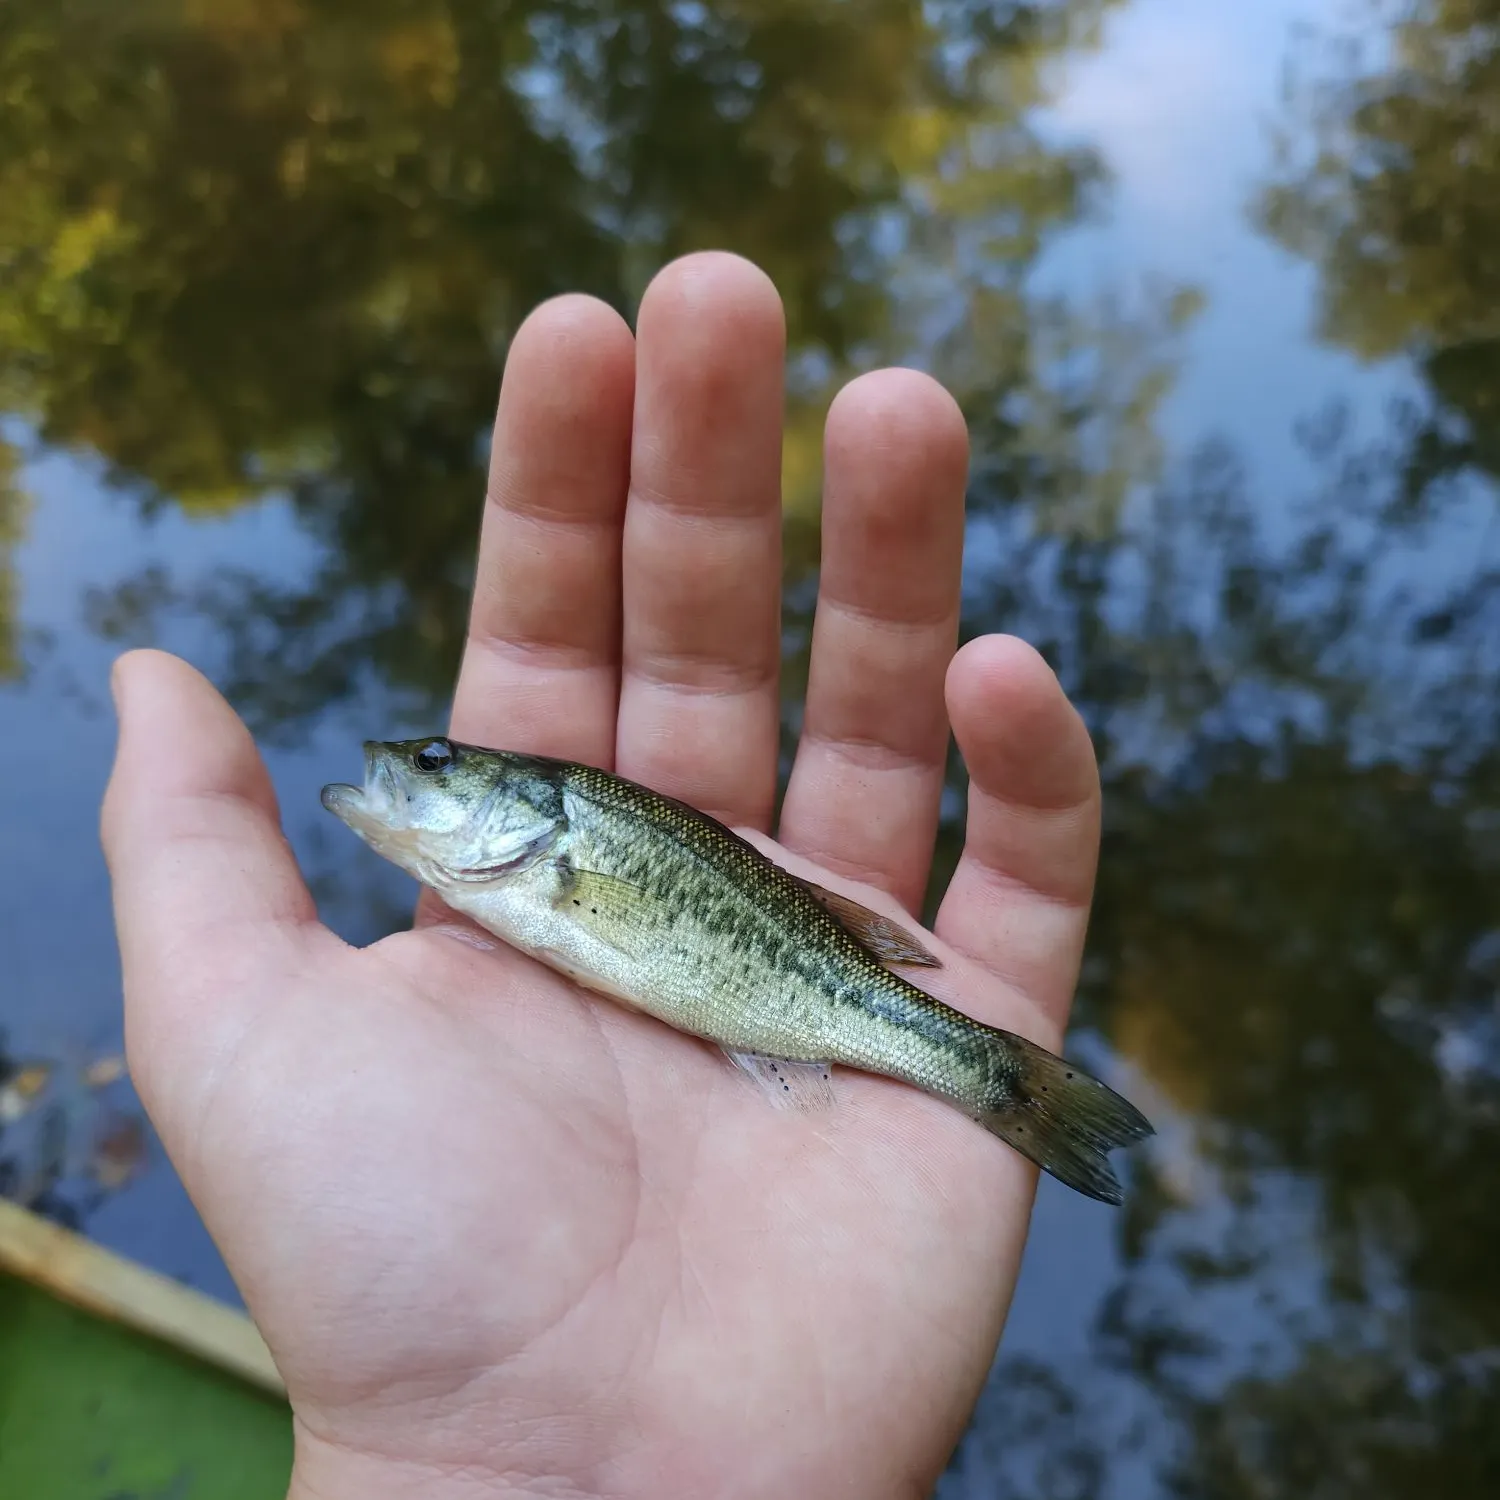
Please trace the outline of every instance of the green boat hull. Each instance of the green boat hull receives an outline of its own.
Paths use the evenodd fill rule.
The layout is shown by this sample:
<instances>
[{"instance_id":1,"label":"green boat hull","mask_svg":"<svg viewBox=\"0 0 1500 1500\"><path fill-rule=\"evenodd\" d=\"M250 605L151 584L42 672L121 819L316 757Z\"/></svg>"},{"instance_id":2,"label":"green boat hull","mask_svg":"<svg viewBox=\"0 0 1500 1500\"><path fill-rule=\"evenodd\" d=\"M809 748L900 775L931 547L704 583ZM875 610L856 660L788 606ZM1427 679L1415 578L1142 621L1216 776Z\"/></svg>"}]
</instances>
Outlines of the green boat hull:
<instances>
[{"instance_id":1,"label":"green boat hull","mask_svg":"<svg viewBox=\"0 0 1500 1500\"><path fill-rule=\"evenodd\" d=\"M0 1268L0 1496L23 1500L285 1500L292 1459L291 1416L284 1399L240 1375L108 1316L73 1305L37 1281Z\"/></svg>"}]
</instances>

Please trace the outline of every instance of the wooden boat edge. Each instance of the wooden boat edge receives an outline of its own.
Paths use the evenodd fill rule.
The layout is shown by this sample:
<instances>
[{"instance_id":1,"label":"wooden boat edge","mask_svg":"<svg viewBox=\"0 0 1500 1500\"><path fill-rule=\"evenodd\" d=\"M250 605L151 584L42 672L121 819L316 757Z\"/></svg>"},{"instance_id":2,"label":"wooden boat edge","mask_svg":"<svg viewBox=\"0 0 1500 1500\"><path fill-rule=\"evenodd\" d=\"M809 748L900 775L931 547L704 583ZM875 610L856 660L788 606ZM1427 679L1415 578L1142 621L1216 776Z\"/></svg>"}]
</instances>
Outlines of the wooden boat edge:
<instances>
[{"instance_id":1,"label":"wooden boat edge","mask_svg":"<svg viewBox=\"0 0 1500 1500\"><path fill-rule=\"evenodd\" d=\"M244 1314L109 1251L6 1200L0 1198L0 1272L8 1272L85 1311L119 1323L227 1371L275 1395L285 1397L285 1386L254 1323Z\"/></svg>"}]
</instances>

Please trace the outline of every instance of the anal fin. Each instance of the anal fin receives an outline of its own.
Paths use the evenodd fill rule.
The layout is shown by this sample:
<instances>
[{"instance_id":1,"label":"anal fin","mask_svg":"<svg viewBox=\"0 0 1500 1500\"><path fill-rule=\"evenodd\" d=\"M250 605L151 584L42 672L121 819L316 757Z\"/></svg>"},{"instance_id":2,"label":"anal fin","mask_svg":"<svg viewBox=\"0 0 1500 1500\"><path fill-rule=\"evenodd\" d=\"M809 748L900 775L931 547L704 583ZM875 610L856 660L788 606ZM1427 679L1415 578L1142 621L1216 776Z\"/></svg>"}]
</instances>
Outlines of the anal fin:
<instances>
[{"instance_id":1,"label":"anal fin","mask_svg":"<svg viewBox=\"0 0 1500 1500\"><path fill-rule=\"evenodd\" d=\"M725 1049L731 1062L756 1082L762 1090L778 1107L808 1110L831 1107L836 1101L832 1086L830 1065L822 1062L799 1062Z\"/></svg>"}]
</instances>

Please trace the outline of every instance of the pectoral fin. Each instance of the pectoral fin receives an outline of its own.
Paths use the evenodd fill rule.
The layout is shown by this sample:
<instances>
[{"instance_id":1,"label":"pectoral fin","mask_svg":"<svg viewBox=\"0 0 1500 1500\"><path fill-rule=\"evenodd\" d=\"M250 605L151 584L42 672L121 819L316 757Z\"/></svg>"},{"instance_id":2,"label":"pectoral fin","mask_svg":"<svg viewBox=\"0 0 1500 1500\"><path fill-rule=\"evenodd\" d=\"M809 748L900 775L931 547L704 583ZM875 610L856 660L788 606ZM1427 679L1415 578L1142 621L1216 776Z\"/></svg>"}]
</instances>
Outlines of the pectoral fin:
<instances>
[{"instance_id":1,"label":"pectoral fin","mask_svg":"<svg viewBox=\"0 0 1500 1500\"><path fill-rule=\"evenodd\" d=\"M635 937L641 930L640 911L653 898L640 887L617 876L579 868L568 857L554 861L559 883L553 904L559 909L569 912L575 920L603 942L632 957L639 956Z\"/></svg>"},{"instance_id":2,"label":"pectoral fin","mask_svg":"<svg viewBox=\"0 0 1500 1500\"><path fill-rule=\"evenodd\" d=\"M890 965L939 968L942 962L920 943L911 933L890 919L853 900L800 877L794 877L833 915L847 931L884 963Z\"/></svg>"}]
</instances>

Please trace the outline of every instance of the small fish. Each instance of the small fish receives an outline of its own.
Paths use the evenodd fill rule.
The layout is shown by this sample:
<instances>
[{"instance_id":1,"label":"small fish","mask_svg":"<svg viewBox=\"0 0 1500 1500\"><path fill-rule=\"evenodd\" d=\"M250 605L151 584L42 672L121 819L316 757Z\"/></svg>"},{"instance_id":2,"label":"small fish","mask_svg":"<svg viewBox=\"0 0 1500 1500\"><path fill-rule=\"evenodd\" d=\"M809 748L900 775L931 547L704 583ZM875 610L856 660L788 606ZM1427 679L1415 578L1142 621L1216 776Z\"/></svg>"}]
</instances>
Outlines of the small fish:
<instances>
[{"instance_id":1,"label":"small fish","mask_svg":"<svg viewBox=\"0 0 1500 1500\"><path fill-rule=\"evenodd\" d=\"M1152 1126L1131 1104L1075 1065L1014 1034L981 1024L934 999L888 966L937 967L941 963L911 933L859 904L793 876L715 819L623 778L579 764L429 738L397 742L366 741L364 785L327 785L321 801L367 843L491 933L585 986L721 1047L737 1065L794 1102L828 1098L828 1066L836 1064L898 1079L950 1102L1067 1185L1095 1199L1118 1204L1123 1196L1105 1153L1153 1135Z\"/></svg>"}]
</instances>

